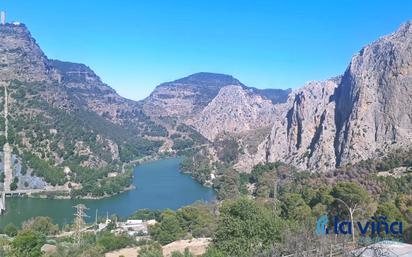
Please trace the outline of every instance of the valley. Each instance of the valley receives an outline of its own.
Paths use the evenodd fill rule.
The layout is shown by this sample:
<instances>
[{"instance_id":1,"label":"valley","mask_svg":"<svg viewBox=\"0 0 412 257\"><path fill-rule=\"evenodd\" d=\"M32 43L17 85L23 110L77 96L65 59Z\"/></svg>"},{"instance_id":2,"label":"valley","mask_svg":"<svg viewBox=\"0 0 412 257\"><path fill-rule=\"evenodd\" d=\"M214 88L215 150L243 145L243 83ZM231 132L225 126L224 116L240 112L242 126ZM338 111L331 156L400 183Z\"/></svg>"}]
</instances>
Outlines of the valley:
<instances>
[{"instance_id":1,"label":"valley","mask_svg":"<svg viewBox=\"0 0 412 257\"><path fill-rule=\"evenodd\" d=\"M0 250L14 257L24 256L26 242L34 242L35 256L43 256L39 247L49 244L54 250L49 256L98 256L124 248L144 256L161 256L169 244L200 240L210 246L201 253L203 257L307 256L316 249L316 256L325 256L336 251L336 256L343 256L357 248L373 244L363 244L364 234L356 233L340 237L325 232L321 235L314 233L320 217L345 219L349 217L366 222L380 217L404 224L402 232L383 239L410 243L412 236L412 88L412 21L407 21L395 31L368 44L355 54L343 74L321 81L312 81L293 89L260 89L246 85L231 75L207 72L200 72L159 84L148 97L139 101L130 100L120 95L85 64L49 59L23 23L5 23L0 26L0 83L6 90L0 90L0 143L4 148L0 155L0 189L5 194L17 197L7 197L6 211L0 218ZM128 229L145 223L146 231ZM382 235L375 231L367 235L373 240Z\"/></svg>"}]
</instances>

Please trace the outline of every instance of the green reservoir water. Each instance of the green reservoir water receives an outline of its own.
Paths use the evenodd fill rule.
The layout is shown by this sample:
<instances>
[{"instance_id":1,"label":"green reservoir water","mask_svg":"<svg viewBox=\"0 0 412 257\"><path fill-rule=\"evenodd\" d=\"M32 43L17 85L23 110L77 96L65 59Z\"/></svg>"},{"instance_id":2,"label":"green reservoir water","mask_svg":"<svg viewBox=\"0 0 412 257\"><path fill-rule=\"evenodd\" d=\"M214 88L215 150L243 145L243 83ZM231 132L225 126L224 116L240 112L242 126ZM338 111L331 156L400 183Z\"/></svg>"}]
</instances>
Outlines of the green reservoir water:
<instances>
[{"instance_id":1,"label":"green reservoir water","mask_svg":"<svg viewBox=\"0 0 412 257\"><path fill-rule=\"evenodd\" d=\"M89 209L87 212L89 222L94 220L96 209L98 210L98 216L106 217L106 213L110 214L117 214L123 217L133 214L136 210L144 208L155 209L177 209L183 206L191 204L197 201L212 201L216 198L213 190L202 186L195 181L188 175L181 173L179 169L181 158L174 158L146 163L136 167L134 173L133 183L137 188L109 198L98 200L69 200L47 199L21 198L9 198L6 200L7 212L2 216L0 216L0 227L3 227L9 223L19 225L24 221L32 217L39 216L48 216L52 218L54 223L61 225L72 223L73 219L74 210L73 206L79 203L85 204Z\"/></svg>"}]
</instances>

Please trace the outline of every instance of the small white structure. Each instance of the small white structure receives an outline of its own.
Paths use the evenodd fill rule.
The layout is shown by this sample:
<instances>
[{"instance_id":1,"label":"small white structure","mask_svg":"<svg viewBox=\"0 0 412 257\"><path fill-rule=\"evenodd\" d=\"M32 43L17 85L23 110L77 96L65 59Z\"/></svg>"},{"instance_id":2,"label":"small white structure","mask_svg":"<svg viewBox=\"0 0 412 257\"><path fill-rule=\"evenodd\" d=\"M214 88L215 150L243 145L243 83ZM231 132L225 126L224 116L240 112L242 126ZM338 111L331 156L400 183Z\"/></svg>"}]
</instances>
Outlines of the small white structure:
<instances>
[{"instance_id":1,"label":"small white structure","mask_svg":"<svg viewBox=\"0 0 412 257\"><path fill-rule=\"evenodd\" d=\"M368 246L363 248L352 251L351 255L358 257L412 257L412 245L410 244L402 243L394 241L383 241Z\"/></svg>"},{"instance_id":2,"label":"small white structure","mask_svg":"<svg viewBox=\"0 0 412 257\"><path fill-rule=\"evenodd\" d=\"M107 177L112 178L113 177L117 177L118 175L118 173L116 172L111 172L107 174Z\"/></svg>"},{"instance_id":3,"label":"small white structure","mask_svg":"<svg viewBox=\"0 0 412 257\"><path fill-rule=\"evenodd\" d=\"M1 11L0 14L1 24L4 25L5 25L6 21L6 13L3 11Z\"/></svg>"},{"instance_id":4,"label":"small white structure","mask_svg":"<svg viewBox=\"0 0 412 257\"><path fill-rule=\"evenodd\" d=\"M128 220L125 222L117 222L117 229L114 231L117 233L126 233L130 236L138 236L147 235L148 233L148 226L149 221L137 220ZM151 220L150 223L152 222Z\"/></svg>"}]
</instances>

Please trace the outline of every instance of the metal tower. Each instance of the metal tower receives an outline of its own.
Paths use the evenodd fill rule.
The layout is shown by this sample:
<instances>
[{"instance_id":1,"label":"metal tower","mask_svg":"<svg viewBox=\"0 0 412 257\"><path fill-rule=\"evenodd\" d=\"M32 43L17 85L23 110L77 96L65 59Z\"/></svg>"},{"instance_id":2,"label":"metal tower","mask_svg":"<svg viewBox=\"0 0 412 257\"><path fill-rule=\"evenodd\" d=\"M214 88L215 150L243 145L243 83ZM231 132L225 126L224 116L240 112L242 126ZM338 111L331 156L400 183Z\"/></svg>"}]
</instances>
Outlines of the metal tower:
<instances>
[{"instance_id":1,"label":"metal tower","mask_svg":"<svg viewBox=\"0 0 412 257\"><path fill-rule=\"evenodd\" d=\"M1 24L4 25L5 25L6 21L6 13L3 11L0 12Z\"/></svg>"},{"instance_id":2,"label":"metal tower","mask_svg":"<svg viewBox=\"0 0 412 257\"><path fill-rule=\"evenodd\" d=\"M85 212L88 208L83 204L79 204L75 206L72 206L76 209L76 213L74 214L75 218L75 231L74 235L75 237L75 241L78 246L81 245L82 238L81 237L83 228L85 224L84 219L86 217L88 217Z\"/></svg>"}]
</instances>

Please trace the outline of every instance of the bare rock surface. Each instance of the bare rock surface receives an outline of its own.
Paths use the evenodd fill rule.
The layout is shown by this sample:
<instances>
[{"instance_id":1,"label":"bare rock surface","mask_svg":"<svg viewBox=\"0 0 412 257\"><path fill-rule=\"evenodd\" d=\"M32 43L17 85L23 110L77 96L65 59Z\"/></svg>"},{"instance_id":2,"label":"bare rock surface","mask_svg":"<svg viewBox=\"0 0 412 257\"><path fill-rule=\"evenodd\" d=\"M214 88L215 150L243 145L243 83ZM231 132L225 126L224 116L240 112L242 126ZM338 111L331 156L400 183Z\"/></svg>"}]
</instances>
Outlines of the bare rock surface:
<instances>
[{"instance_id":1,"label":"bare rock surface","mask_svg":"<svg viewBox=\"0 0 412 257\"><path fill-rule=\"evenodd\" d=\"M380 156L395 149L405 149L411 147L412 141L412 22L407 22L398 29L395 33L385 36L365 47L353 57L349 66L342 77L322 82L312 82L293 92L288 99L286 110L278 116L273 116L274 124L270 135L262 144L252 163L282 161L293 164L303 169L318 170L325 170L342 165Z\"/></svg>"}]
</instances>

